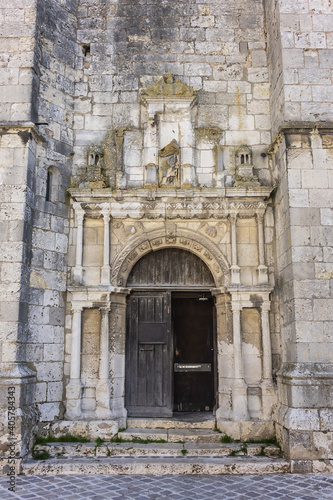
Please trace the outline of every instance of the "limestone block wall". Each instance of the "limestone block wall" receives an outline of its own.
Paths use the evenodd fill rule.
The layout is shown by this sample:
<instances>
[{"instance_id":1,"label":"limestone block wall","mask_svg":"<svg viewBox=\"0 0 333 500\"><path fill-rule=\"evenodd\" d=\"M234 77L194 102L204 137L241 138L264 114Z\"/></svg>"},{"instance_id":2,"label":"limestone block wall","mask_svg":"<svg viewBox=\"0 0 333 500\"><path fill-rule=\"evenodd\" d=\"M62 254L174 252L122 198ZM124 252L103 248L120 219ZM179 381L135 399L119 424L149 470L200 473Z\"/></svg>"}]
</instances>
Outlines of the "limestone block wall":
<instances>
[{"instance_id":1,"label":"limestone block wall","mask_svg":"<svg viewBox=\"0 0 333 500\"><path fill-rule=\"evenodd\" d=\"M320 129L287 129L281 143L276 150L274 160L281 176L280 186L276 198L277 258L278 281L281 301L281 324L283 365L279 375L281 406L279 413L279 432L292 459L300 459L331 458L331 445L328 420L332 412L331 388L333 377L331 329L333 324L331 314L332 239L331 222L332 209L331 182L331 155L332 135L330 130Z\"/></svg>"},{"instance_id":2,"label":"limestone block wall","mask_svg":"<svg viewBox=\"0 0 333 500\"><path fill-rule=\"evenodd\" d=\"M295 2L291 0L266 0L265 5L268 38L268 47L270 74L273 135L277 132L279 126L286 122L314 122L331 122L333 117L332 98L332 76L331 71L333 60L332 24L333 20L332 6L329 1L307 0Z\"/></svg>"},{"instance_id":3,"label":"limestone block wall","mask_svg":"<svg viewBox=\"0 0 333 500\"><path fill-rule=\"evenodd\" d=\"M62 417L63 370L65 310L65 296L67 273L68 229L68 214L66 192L70 184L70 175L73 141L72 129L74 113L74 83L80 62L79 57L82 53L76 42L76 1L58 2L50 0L38 2L35 54L36 70L40 77L37 114L36 121L43 140L38 149L38 160L32 179L34 195L32 205L33 220L30 282L31 298L28 312L29 328L29 347L27 353L27 361L37 376L35 400L40 415L39 420L44 423Z\"/></svg>"},{"instance_id":4,"label":"limestone block wall","mask_svg":"<svg viewBox=\"0 0 333 500\"><path fill-rule=\"evenodd\" d=\"M1 457L1 468L7 464L6 455L9 434L7 414L8 404L8 385L15 387L15 408L22 409L17 414L15 432L18 456L25 455L31 444L30 428L36 421L36 412L33 407L34 389L34 373L26 366L27 318L27 309L29 301L29 273L32 213L30 207L33 195L30 179L35 167L37 144L40 138L32 122L36 115L36 94L37 78L34 72L34 44L36 9L36 2L32 0L25 3L15 1L9 4L3 2L0 7L1 42L0 111L0 127L1 131L0 148L0 226L0 282L0 423L1 449L5 450Z\"/></svg>"},{"instance_id":5,"label":"limestone block wall","mask_svg":"<svg viewBox=\"0 0 333 500\"><path fill-rule=\"evenodd\" d=\"M14 1L1 5L1 47L5 49L2 55L1 88L1 182L7 186L2 189L1 211L4 224L1 271L2 313L1 338L4 342L1 352L1 373L5 384L17 385L17 407L24 411L17 424L18 454L25 455L33 439L32 430L37 418L48 421L61 416L63 365L64 294L66 287L67 220L66 193L70 178L73 107L71 86L74 79L75 65L74 55L69 59L69 46L75 47L76 1L65 3L27 0L23 3ZM1 408L6 409L6 403L2 401ZM69 42L64 50L65 40Z\"/></svg>"},{"instance_id":6,"label":"limestone block wall","mask_svg":"<svg viewBox=\"0 0 333 500\"><path fill-rule=\"evenodd\" d=\"M280 25L282 52L285 105L285 121L332 121L333 116L332 93L332 78L331 69L333 65L333 43L332 32L333 14L332 7L329 1L318 1L314 0L297 2L290 0L280 0Z\"/></svg>"},{"instance_id":7,"label":"limestone block wall","mask_svg":"<svg viewBox=\"0 0 333 500\"><path fill-rule=\"evenodd\" d=\"M284 90L284 78L283 71L282 50L280 26L280 0L265 0L264 4L265 10L265 17L267 33L267 48L268 64L270 87L270 100L272 131L272 136L274 137L284 119L284 103L285 99Z\"/></svg>"},{"instance_id":8,"label":"limestone block wall","mask_svg":"<svg viewBox=\"0 0 333 500\"><path fill-rule=\"evenodd\" d=\"M38 78L33 69L34 65L35 30L37 0L30 0L23 3L18 0L11 2L3 2L0 7L1 37L1 73L0 118L1 122L5 122L32 121L36 116L36 94L32 95L38 86Z\"/></svg>"},{"instance_id":9,"label":"limestone block wall","mask_svg":"<svg viewBox=\"0 0 333 500\"><path fill-rule=\"evenodd\" d=\"M127 181L130 187L143 185L145 177L145 160L140 154L145 116L140 95L142 90L166 74L171 73L198 92L197 112L193 124L194 128L207 127L217 127L225 132L220 143L223 147L223 165L226 182L232 183L231 175L235 170L235 152L241 144L248 144L253 150L253 162L256 172L264 184L270 183L266 151L271 140L270 131L269 89L263 7L261 1L212 1L203 5L195 3L181 2L162 5L156 0L144 4L120 2L111 4L96 0L92 3L81 0L78 11L78 41L86 52L80 78L75 87L76 96L75 103L76 114L74 126L75 144L75 163L73 171L73 181L77 186L86 174L88 149L92 144L100 144L104 150L104 170L111 185L115 185L115 169L121 168L119 156L119 143L123 140L130 148L124 146ZM198 160L199 185L212 185L212 157L208 150L208 161L204 153Z\"/></svg>"}]
</instances>

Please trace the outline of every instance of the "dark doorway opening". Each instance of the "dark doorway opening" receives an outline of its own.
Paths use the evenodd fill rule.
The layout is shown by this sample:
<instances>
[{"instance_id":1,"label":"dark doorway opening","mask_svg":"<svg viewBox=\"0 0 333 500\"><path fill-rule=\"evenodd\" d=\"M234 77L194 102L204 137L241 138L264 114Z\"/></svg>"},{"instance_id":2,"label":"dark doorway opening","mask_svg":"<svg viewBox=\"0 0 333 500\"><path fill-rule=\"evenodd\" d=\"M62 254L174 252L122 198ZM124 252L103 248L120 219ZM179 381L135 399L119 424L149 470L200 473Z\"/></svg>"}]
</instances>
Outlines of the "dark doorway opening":
<instances>
[{"instance_id":1,"label":"dark doorway opening","mask_svg":"<svg viewBox=\"0 0 333 500\"><path fill-rule=\"evenodd\" d=\"M215 390L214 349L215 337L213 325L214 319L214 302L209 292L215 285L213 276L205 263L197 256L190 252L175 248L168 248L148 253L136 263L128 277L127 284L132 290L127 302L126 368L125 387L125 404L129 416L165 417L172 416L173 411L182 412L212 412L215 401Z\"/></svg>"},{"instance_id":2,"label":"dark doorway opening","mask_svg":"<svg viewBox=\"0 0 333 500\"><path fill-rule=\"evenodd\" d=\"M213 299L205 294L188 295L174 294L172 298L172 319L174 338L174 411L186 412L201 411L212 411L215 397L214 384L214 347L213 324Z\"/></svg>"}]
</instances>

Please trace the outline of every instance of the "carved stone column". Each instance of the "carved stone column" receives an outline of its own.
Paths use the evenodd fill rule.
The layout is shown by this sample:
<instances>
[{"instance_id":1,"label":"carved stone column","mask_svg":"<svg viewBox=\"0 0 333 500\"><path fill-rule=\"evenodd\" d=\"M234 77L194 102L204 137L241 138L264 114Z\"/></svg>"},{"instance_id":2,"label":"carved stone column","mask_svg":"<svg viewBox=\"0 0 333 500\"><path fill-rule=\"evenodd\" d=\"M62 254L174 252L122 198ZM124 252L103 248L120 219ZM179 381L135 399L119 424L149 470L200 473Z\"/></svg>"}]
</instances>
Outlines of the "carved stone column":
<instances>
[{"instance_id":1,"label":"carved stone column","mask_svg":"<svg viewBox=\"0 0 333 500\"><path fill-rule=\"evenodd\" d=\"M240 284L240 267L238 266L237 249L237 214L230 214L231 228L231 242L232 260L232 264L230 269L231 271L231 284Z\"/></svg>"},{"instance_id":2,"label":"carved stone column","mask_svg":"<svg viewBox=\"0 0 333 500\"><path fill-rule=\"evenodd\" d=\"M109 285L110 283L110 211L104 211L102 212L104 224L104 247L103 262L103 266L101 270L101 285Z\"/></svg>"},{"instance_id":3,"label":"carved stone column","mask_svg":"<svg viewBox=\"0 0 333 500\"><path fill-rule=\"evenodd\" d=\"M109 317L110 307L100 307L101 313L101 322L100 345L100 353L99 380L96 389L96 400L97 406L96 413L99 419L111 418L110 403L111 384L109 378Z\"/></svg>"},{"instance_id":4,"label":"carved stone column","mask_svg":"<svg viewBox=\"0 0 333 500\"><path fill-rule=\"evenodd\" d=\"M241 327L241 312L242 306L238 301L232 300L233 326L234 363L234 376L233 399L233 420L237 421L240 420L248 420L247 394L247 387L244 380L243 371L242 346Z\"/></svg>"},{"instance_id":5,"label":"carved stone column","mask_svg":"<svg viewBox=\"0 0 333 500\"><path fill-rule=\"evenodd\" d=\"M270 301L263 301L261 308L261 318L262 336L263 358L263 379L271 384L272 382L272 356L271 347L270 328L269 321Z\"/></svg>"},{"instance_id":6,"label":"carved stone column","mask_svg":"<svg viewBox=\"0 0 333 500\"><path fill-rule=\"evenodd\" d=\"M118 289L111 293L111 314L110 337L110 371L111 393L111 410L113 418L118 418L120 427L126 426L126 422L127 412L125 408L125 348L126 326L126 297L130 291L126 289Z\"/></svg>"},{"instance_id":7,"label":"carved stone column","mask_svg":"<svg viewBox=\"0 0 333 500\"><path fill-rule=\"evenodd\" d=\"M259 265L257 269L258 277L258 284L263 284L268 282L268 270L266 265L265 256L265 249L264 226L263 220L264 216L264 212L257 212L257 220L258 242Z\"/></svg>"},{"instance_id":8,"label":"carved stone column","mask_svg":"<svg viewBox=\"0 0 333 500\"><path fill-rule=\"evenodd\" d=\"M268 299L263 301L261 308L261 328L262 332L263 368L262 398L262 413L265 419L271 419L272 410L276 397L272 377L272 356L271 343L269 319L270 303Z\"/></svg>"},{"instance_id":9,"label":"carved stone column","mask_svg":"<svg viewBox=\"0 0 333 500\"><path fill-rule=\"evenodd\" d=\"M66 388L67 407L66 412L68 419L74 419L81 416L82 383L81 382L81 334L82 306L74 304L72 308L73 317L72 318L72 332L71 355L70 376L70 380Z\"/></svg>"},{"instance_id":10,"label":"carved stone column","mask_svg":"<svg viewBox=\"0 0 333 500\"><path fill-rule=\"evenodd\" d=\"M77 227L76 250L76 261L75 266L73 270L74 279L80 283L82 283L83 277L83 269L82 265L83 257L83 224L85 212L81 207L80 203L74 203L75 215L76 223Z\"/></svg>"}]
</instances>

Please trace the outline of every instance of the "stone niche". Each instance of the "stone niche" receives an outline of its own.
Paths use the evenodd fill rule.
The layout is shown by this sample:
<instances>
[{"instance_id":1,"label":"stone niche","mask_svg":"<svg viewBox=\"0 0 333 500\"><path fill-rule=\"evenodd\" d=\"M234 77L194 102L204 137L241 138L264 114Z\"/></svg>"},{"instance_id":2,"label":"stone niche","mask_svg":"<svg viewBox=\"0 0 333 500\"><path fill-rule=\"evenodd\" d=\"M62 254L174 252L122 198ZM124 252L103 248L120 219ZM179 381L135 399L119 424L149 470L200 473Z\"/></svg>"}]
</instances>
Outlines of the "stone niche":
<instances>
[{"instance_id":1,"label":"stone niche","mask_svg":"<svg viewBox=\"0 0 333 500\"><path fill-rule=\"evenodd\" d=\"M219 168L218 153L218 146L222 136L222 131L214 128L208 129L195 129L197 108L196 103L196 94L192 88L174 77L171 73L161 78L158 82L147 87L142 93L143 108L142 113L143 135L142 163L144 167L144 186L151 186L181 188L194 187L200 185L213 186L216 182L216 173ZM131 177L130 166L125 163L124 167L129 173L129 182L140 180Z\"/></svg>"}]
</instances>

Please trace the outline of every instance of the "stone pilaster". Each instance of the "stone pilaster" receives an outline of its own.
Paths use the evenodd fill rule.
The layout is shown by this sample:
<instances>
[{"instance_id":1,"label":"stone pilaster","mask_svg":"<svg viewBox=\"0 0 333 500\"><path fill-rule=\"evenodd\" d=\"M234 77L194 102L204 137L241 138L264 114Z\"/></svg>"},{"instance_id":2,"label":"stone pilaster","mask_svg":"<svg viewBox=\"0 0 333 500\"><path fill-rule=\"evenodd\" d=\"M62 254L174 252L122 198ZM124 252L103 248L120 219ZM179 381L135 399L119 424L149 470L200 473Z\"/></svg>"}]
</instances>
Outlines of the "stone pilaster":
<instances>
[{"instance_id":1,"label":"stone pilaster","mask_svg":"<svg viewBox=\"0 0 333 500\"><path fill-rule=\"evenodd\" d=\"M102 419L111 417L110 402L111 384L109 378L109 319L110 307L101 307L101 323L100 346L99 380L96 389L96 401L97 407L96 411L97 417Z\"/></svg>"},{"instance_id":2,"label":"stone pilaster","mask_svg":"<svg viewBox=\"0 0 333 500\"><path fill-rule=\"evenodd\" d=\"M232 418L232 407L231 403L232 399L232 385L231 372L232 366L231 339L228 330L228 310L230 316L230 296L226 294L225 288L212 290L212 293L215 297L216 325L217 349L216 355L218 384L217 393L217 403L216 416L217 420L228 420Z\"/></svg>"},{"instance_id":3,"label":"stone pilaster","mask_svg":"<svg viewBox=\"0 0 333 500\"><path fill-rule=\"evenodd\" d=\"M103 261L103 266L101 270L101 285L109 285L110 283L110 211L102 211L103 218L104 224L104 238Z\"/></svg>"},{"instance_id":4,"label":"stone pilaster","mask_svg":"<svg viewBox=\"0 0 333 500\"><path fill-rule=\"evenodd\" d=\"M70 419L80 418L81 414L82 391L81 374L81 331L82 311L83 307L80 305L73 304L72 309L73 314L72 321L72 332L71 355L70 376L70 380L66 388L67 408L67 417Z\"/></svg>"},{"instance_id":5,"label":"stone pilaster","mask_svg":"<svg viewBox=\"0 0 333 500\"><path fill-rule=\"evenodd\" d=\"M83 260L83 226L85 211L81 207L81 203L75 203L74 205L76 225L77 225L76 251L76 261L75 266L73 270L73 277L78 283L82 283L83 277L83 268L82 264Z\"/></svg>"},{"instance_id":6,"label":"stone pilaster","mask_svg":"<svg viewBox=\"0 0 333 500\"><path fill-rule=\"evenodd\" d=\"M237 249L237 214L230 214L231 232L231 244L232 260L232 264L230 269L231 271L231 284L240 284L240 267L238 266Z\"/></svg>"},{"instance_id":7,"label":"stone pilaster","mask_svg":"<svg viewBox=\"0 0 333 500\"><path fill-rule=\"evenodd\" d=\"M126 425L126 420L127 412L125 408L125 348L126 326L126 297L130 291L126 289L118 289L111 292L111 313L110 336L110 380L112 389L111 392L111 407L112 417L119 419L119 424L121 428Z\"/></svg>"},{"instance_id":8,"label":"stone pilaster","mask_svg":"<svg viewBox=\"0 0 333 500\"><path fill-rule=\"evenodd\" d=\"M234 375L233 398L233 420L244 420L248 419L247 396L247 387L244 380L243 369L242 349L241 326L241 311L242 307L241 304L233 299L232 302L233 324L233 334L234 356Z\"/></svg>"},{"instance_id":9,"label":"stone pilaster","mask_svg":"<svg viewBox=\"0 0 333 500\"><path fill-rule=\"evenodd\" d=\"M258 279L258 284L267 284L268 280L268 270L266 265L265 252L264 224L264 212L257 212L257 221L258 241L258 245L259 265L257 269Z\"/></svg>"}]
</instances>

